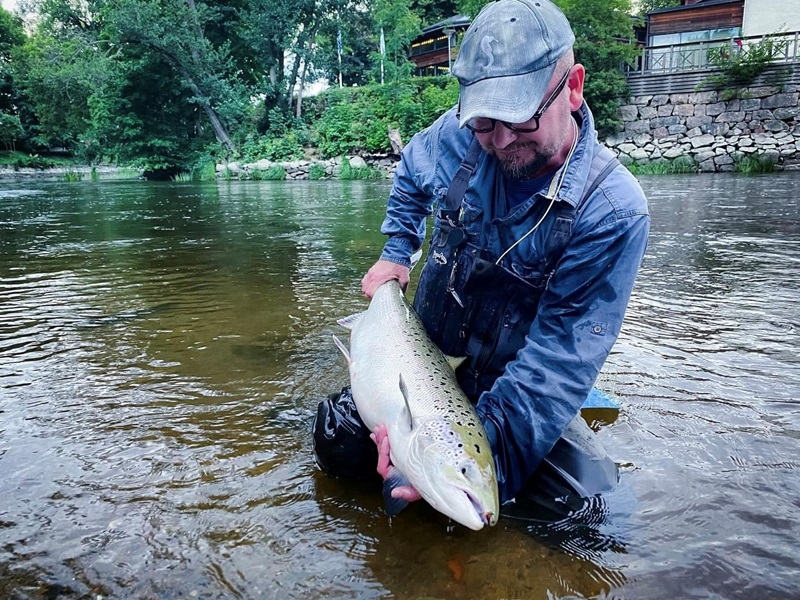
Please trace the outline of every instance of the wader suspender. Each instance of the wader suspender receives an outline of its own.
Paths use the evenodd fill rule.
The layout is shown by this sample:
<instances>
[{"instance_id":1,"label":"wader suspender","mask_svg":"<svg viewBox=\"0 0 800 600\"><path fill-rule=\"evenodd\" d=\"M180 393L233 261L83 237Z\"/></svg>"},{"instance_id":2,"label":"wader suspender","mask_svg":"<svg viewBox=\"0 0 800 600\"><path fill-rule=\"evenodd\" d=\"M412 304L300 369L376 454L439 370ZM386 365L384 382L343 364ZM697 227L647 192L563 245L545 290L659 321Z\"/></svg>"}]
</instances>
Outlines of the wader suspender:
<instances>
[{"instance_id":1,"label":"wader suspender","mask_svg":"<svg viewBox=\"0 0 800 600\"><path fill-rule=\"evenodd\" d=\"M548 282L571 236L572 225L576 216L586 199L591 196L610 173L620 164L613 152L604 147L593 158L588 177L588 184L575 207L570 210L562 209L548 237L545 247L545 256L550 257L544 270L543 281ZM472 174L475 169L481 150L477 138L473 137L465 156L449 187L438 215L440 220L449 224L452 228L448 238L448 245L457 246L463 241L465 234L461 228L459 215L461 206Z\"/></svg>"},{"instance_id":2,"label":"wader suspender","mask_svg":"<svg viewBox=\"0 0 800 600\"><path fill-rule=\"evenodd\" d=\"M448 223L454 228L460 227L459 216L461 205L467 189L472 174L477 164L481 150L478 140L473 136L472 140L468 148L465 156L447 191L443 204L444 206L440 208L438 215L440 220Z\"/></svg>"}]
</instances>

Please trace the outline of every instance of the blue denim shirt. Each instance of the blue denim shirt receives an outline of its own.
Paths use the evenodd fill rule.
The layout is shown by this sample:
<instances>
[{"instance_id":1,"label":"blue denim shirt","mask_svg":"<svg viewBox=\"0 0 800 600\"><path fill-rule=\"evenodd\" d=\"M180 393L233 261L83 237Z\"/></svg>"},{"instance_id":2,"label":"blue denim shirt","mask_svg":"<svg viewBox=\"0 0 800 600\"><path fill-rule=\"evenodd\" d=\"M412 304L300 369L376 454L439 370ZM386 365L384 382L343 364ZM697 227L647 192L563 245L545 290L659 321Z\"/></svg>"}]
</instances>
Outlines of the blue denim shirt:
<instances>
[{"instance_id":1,"label":"blue denim shirt","mask_svg":"<svg viewBox=\"0 0 800 600\"><path fill-rule=\"evenodd\" d=\"M539 302L537 312L524 343L506 369L480 397L476 407L491 443L497 466L502 500L512 499L555 444L588 395L620 331L624 314L647 243L650 219L646 199L636 179L622 165L614 169L583 204L572 227L571 238ZM411 254L423 245L427 217L443 198L473 136L467 129L459 129L454 109L441 116L433 125L415 136L404 150L388 201L387 216L380 230L389 237L380 258L410 267ZM551 201L539 193L505 213L503 175L499 172L494 158L482 152L463 200L462 217L469 238L497 259L546 214L540 226L503 258L502 266L524 278L540 272L546 258L543 249L559 210L546 210ZM581 125L578 141L555 202L577 206L586 186L592 159L599 147L591 113L584 102L577 116Z\"/></svg>"}]
</instances>

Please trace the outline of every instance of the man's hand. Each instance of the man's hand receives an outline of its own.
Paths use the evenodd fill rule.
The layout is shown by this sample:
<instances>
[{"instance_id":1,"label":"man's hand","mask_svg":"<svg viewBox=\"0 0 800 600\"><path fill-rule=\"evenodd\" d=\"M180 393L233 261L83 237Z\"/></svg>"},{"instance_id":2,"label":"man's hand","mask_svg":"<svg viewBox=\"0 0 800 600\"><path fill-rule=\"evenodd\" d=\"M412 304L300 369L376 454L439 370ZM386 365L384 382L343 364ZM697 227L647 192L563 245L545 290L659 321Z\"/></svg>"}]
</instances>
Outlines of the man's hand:
<instances>
[{"instance_id":1,"label":"man's hand","mask_svg":"<svg viewBox=\"0 0 800 600\"><path fill-rule=\"evenodd\" d=\"M388 435L385 425L378 425L370 435L371 439L375 442L378 448L378 460L377 471L381 476L385 480L393 476L395 469L391 464L390 457L390 449ZM393 488L390 495L394 498L400 499L410 502L416 501L422 498L415 488L409 485L405 485Z\"/></svg>"},{"instance_id":2,"label":"man's hand","mask_svg":"<svg viewBox=\"0 0 800 600\"><path fill-rule=\"evenodd\" d=\"M394 279L398 281L403 290L407 289L410 279L410 269L402 265L389 261L379 260L372 266L362 280L362 292L366 297L371 299L378 287L387 281Z\"/></svg>"}]
</instances>

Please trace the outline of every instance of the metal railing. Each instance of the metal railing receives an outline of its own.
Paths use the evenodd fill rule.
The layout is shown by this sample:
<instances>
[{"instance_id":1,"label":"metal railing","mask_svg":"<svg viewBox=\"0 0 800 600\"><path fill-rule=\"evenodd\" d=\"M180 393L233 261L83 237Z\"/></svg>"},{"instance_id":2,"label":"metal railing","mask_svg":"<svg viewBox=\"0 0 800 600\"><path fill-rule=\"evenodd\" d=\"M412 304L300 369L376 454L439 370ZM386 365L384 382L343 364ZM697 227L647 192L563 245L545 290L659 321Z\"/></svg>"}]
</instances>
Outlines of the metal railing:
<instances>
[{"instance_id":1,"label":"metal railing","mask_svg":"<svg viewBox=\"0 0 800 600\"><path fill-rule=\"evenodd\" d=\"M735 54L746 54L768 39L775 51L772 62L776 64L798 62L798 51L800 47L800 32L792 32L760 36L753 36L692 43L643 47L634 65L626 65L626 71L630 74L660 74L706 70L714 66L711 60L715 55L730 53Z\"/></svg>"}]
</instances>

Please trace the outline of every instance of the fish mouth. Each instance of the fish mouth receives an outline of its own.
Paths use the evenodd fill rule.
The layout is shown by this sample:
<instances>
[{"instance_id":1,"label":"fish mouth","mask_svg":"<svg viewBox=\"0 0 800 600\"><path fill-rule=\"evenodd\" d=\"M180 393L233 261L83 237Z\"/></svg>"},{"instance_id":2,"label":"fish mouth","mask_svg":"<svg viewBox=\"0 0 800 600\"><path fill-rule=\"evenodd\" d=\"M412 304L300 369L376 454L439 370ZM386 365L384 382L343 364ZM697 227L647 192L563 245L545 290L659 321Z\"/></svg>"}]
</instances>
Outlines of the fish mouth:
<instances>
[{"instance_id":1,"label":"fish mouth","mask_svg":"<svg viewBox=\"0 0 800 600\"><path fill-rule=\"evenodd\" d=\"M496 521L495 515L491 511L487 511L482 501L476 496L468 490L462 489L462 492L466 495L476 514L480 520L483 526L493 526Z\"/></svg>"}]
</instances>

